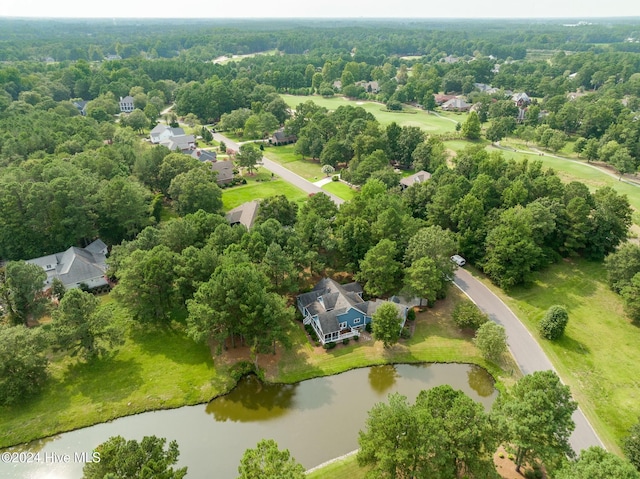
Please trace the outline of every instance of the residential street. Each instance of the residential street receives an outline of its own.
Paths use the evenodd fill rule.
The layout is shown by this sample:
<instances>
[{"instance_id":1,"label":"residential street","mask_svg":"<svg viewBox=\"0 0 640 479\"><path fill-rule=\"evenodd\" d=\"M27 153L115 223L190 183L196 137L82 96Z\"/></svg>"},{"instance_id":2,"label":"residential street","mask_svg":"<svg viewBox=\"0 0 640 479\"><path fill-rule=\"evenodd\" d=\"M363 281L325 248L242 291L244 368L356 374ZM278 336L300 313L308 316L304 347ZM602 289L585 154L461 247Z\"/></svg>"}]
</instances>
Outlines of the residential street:
<instances>
[{"instance_id":1,"label":"residential street","mask_svg":"<svg viewBox=\"0 0 640 479\"><path fill-rule=\"evenodd\" d=\"M263 156L262 161L262 166L268 170L279 176L293 185L308 193L324 193L327 195L338 205L342 204L345 201L335 195L326 191L310 182L273 161ZM231 140L219 133L213 133L213 136L216 141L223 141L229 147L237 151L239 150L239 144Z\"/></svg>"},{"instance_id":2,"label":"residential street","mask_svg":"<svg viewBox=\"0 0 640 479\"><path fill-rule=\"evenodd\" d=\"M479 308L488 314L490 318L505 328L509 347L515 359L523 374L527 374L537 371L555 369L535 339L512 311L489 289L464 269L458 268L454 283L477 304ZM604 447L594 430L580 409L572 415L577 426L570 439L573 449L578 453L582 450L594 445ZM343 204L343 200L325 191L308 181L267 158L263 158L264 167L306 192L313 193L323 192L331 197L336 204ZM214 133L214 138L218 141L224 141L228 147L238 150L238 144L218 133Z\"/></svg>"},{"instance_id":3,"label":"residential street","mask_svg":"<svg viewBox=\"0 0 640 479\"><path fill-rule=\"evenodd\" d=\"M509 308L488 288L464 269L458 268L454 281L455 285L477 304L479 308L489 315L491 319L505 328L509 347L517 363L524 374L528 374L537 371L555 369L535 339ZM577 426L570 439L573 449L578 453L582 450L594 445L604 447L602 443L581 410L579 409L572 415Z\"/></svg>"}]
</instances>

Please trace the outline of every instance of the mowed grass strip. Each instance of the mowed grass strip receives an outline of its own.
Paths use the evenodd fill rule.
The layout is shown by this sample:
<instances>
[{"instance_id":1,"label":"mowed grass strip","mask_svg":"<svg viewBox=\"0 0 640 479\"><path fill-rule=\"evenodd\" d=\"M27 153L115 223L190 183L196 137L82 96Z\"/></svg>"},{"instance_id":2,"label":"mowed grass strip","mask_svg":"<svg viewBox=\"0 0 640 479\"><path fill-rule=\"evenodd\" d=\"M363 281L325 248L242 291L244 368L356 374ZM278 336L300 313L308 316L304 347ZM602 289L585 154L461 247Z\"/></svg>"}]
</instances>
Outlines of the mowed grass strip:
<instances>
[{"instance_id":1,"label":"mowed grass strip","mask_svg":"<svg viewBox=\"0 0 640 479\"><path fill-rule=\"evenodd\" d=\"M311 182L318 181L326 176L321 170L321 164L317 161L310 159L304 159L298 154L294 152L294 144L289 145L277 146L265 149L264 154L266 157L278 163L286 168Z\"/></svg>"},{"instance_id":2,"label":"mowed grass strip","mask_svg":"<svg viewBox=\"0 0 640 479\"><path fill-rule=\"evenodd\" d=\"M309 198L307 194L298 188L281 179L277 180L253 183L249 183L245 185L238 186L223 190L222 200L224 210L228 211L246 202L258 199L262 199L277 195L285 195L290 201L302 202Z\"/></svg>"},{"instance_id":3,"label":"mowed grass strip","mask_svg":"<svg viewBox=\"0 0 640 479\"><path fill-rule=\"evenodd\" d=\"M291 108L295 109L299 104L310 100L317 104L330 110L336 110L339 106L348 105L362 107L368 112L374 115L379 122L384 126L394 122L401 126L417 126L429 133L437 134L450 133L455 131L455 123L445 118L440 118L423 110L409 106L403 104L404 112L400 112L386 111L384 104L371 101L353 100L338 96L327 98L319 96L308 96L280 95L283 99ZM455 117L457 121L463 122L467 114L460 114Z\"/></svg>"},{"instance_id":4,"label":"mowed grass strip","mask_svg":"<svg viewBox=\"0 0 640 479\"><path fill-rule=\"evenodd\" d=\"M357 457L355 454L342 459L338 460L327 465L307 475L308 479L364 479L369 468L362 468L358 466Z\"/></svg>"},{"instance_id":5,"label":"mowed grass strip","mask_svg":"<svg viewBox=\"0 0 640 479\"><path fill-rule=\"evenodd\" d=\"M355 195L357 191L351 188L346 184L341 182L335 182L333 181L322 186L322 189L328 192L332 193L346 201L352 199Z\"/></svg>"},{"instance_id":6,"label":"mowed grass strip","mask_svg":"<svg viewBox=\"0 0 640 479\"><path fill-rule=\"evenodd\" d=\"M536 338L564 380L570 387L574 396L609 450L620 452L619 444L631 425L638 421L640 408L640 328L625 317L620 297L611 291L606 284L606 273L602 264L583 260L572 260L559 262L536 274L534 284L529 288L517 288L506 294L485 280L486 284L508 304ZM557 341L542 340L538 333L538 324L549 307L555 304L565 305L569 314L569 321L564 337Z\"/></svg>"}]
</instances>

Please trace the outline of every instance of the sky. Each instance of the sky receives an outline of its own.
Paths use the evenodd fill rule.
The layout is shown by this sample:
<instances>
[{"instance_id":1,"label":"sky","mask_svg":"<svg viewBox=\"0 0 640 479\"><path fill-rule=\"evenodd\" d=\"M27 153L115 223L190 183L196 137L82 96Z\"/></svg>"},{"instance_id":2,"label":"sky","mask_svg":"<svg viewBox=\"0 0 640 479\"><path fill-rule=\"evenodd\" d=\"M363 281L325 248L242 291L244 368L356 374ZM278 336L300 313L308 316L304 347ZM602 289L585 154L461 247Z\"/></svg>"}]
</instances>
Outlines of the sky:
<instances>
[{"instance_id":1,"label":"sky","mask_svg":"<svg viewBox=\"0 0 640 479\"><path fill-rule=\"evenodd\" d=\"M428 0L315 0L188 0L183 3L172 0L110 0L106 1L84 0L1 0L0 5L0 17L36 17L113 18L331 18L554 18L632 17L640 17L640 0L539 0L524 2L509 0L458 0L451 2Z\"/></svg>"}]
</instances>

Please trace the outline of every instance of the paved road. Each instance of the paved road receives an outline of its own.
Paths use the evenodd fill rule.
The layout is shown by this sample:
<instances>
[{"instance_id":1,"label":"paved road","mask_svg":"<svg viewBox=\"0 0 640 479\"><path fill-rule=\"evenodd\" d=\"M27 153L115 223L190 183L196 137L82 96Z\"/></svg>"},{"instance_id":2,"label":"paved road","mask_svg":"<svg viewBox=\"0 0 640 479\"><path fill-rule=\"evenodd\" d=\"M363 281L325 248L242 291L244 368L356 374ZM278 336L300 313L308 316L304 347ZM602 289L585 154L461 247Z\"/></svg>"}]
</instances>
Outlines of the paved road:
<instances>
[{"instance_id":1,"label":"paved road","mask_svg":"<svg viewBox=\"0 0 640 479\"><path fill-rule=\"evenodd\" d=\"M262 161L262 165L268 170L279 176L288 182L308 193L312 193L314 194L322 192L329 196L337 205L344 203L344 200L331 193L326 191L275 162L263 156ZM239 150L240 145L219 133L214 133L213 136L216 141L224 141L227 146L237 151Z\"/></svg>"},{"instance_id":2,"label":"paved road","mask_svg":"<svg viewBox=\"0 0 640 479\"><path fill-rule=\"evenodd\" d=\"M491 290L465 270L460 268L456 273L454 281L455 285L474 301L480 309L489 315L491 319L505 328L508 339L509 348L523 374L529 374L536 371L551 370L555 369L535 339L514 314ZM576 453L591 446L605 447L580 409L577 409L572 417L577 426L569 440Z\"/></svg>"}]
</instances>

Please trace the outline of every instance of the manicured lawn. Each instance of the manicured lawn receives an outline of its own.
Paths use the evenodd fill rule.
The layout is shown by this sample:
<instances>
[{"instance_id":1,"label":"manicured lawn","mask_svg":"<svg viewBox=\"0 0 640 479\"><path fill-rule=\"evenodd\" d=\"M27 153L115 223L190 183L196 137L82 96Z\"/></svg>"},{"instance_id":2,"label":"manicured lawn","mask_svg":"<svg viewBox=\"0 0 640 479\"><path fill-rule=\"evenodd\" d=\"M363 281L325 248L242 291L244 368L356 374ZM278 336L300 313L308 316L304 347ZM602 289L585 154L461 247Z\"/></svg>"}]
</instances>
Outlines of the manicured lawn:
<instances>
[{"instance_id":1,"label":"manicured lawn","mask_svg":"<svg viewBox=\"0 0 640 479\"><path fill-rule=\"evenodd\" d=\"M334 194L339 197L347 201L353 198L356 194L356 190L352 189L347 185L341 182L335 182L333 181L323 186L322 185L322 189Z\"/></svg>"},{"instance_id":2,"label":"manicured lawn","mask_svg":"<svg viewBox=\"0 0 640 479\"><path fill-rule=\"evenodd\" d=\"M320 96L305 96L281 95L284 100L291 108L295 108L299 104L310 100L317 104L330 110L334 110L343 105L359 106L374 115L383 126L395 122L401 126L417 126L423 129L429 133L439 134L451 132L455 131L455 124L449 120L428 114L426 111L405 105L403 106L406 112L391 112L385 111L385 106L380 103L370 101L350 100L338 96L329 98L325 98ZM457 121L464 121L465 115L463 114L455 117Z\"/></svg>"},{"instance_id":3,"label":"manicured lawn","mask_svg":"<svg viewBox=\"0 0 640 479\"><path fill-rule=\"evenodd\" d=\"M578 260L561 262L537 274L534 285L530 288L518 288L506 294L494 286L490 286L514 311L538 340L565 382L570 386L576 399L609 450L619 452L620 439L624 437L629 427L637 421L640 414L640 389L638 379L640 375L640 328L625 317L620 298L609 290L605 282L606 273L602 264ZM564 305L569 311L569 321L565 335L561 340L554 342L540 339L537 330L537 325L547 309L554 304Z\"/></svg>"},{"instance_id":4,"label":"manicured lawn","mask_svg":"<svg viewBox=\"0 0 640 479\"><path fill-rule=\"evenodd\" d=\"M313 472L307 476L310 479L364 479L368 468L360 468L357 463L356 454L353 455L325 466Z\"/></svg>"},{"instance_id":5,"label":"manicured lawn","mask_svg":"<svg viewBox=\"0 0 640 479\"><path fill-rule=\"evenodd\" d=\"M319 162L308 159L304 159L298 154L294 152L294 145L285 145L266 148L263 154L268 158L276 162L302 177L312 182L322 179L325 175L321 171L321 166Z\"/></svg>"},{"instance_id":6,"label":"manicured lawn","mask_svg":"<svg viewBox=\"0 0 640 479\"><path fill-rule=\"evenodd\" d=\"M277 195L284 195L290 200L298 202L303 202L308 198L307 194L284 180L278 179L277 180L261 182L251 182L246 185L242 185L223 190L222 201L223 199L223 209L227 211L249 201Z\"/></svg>"},{"instance_id":7,"label":"manicured lawn","mask_svg":"<svg viewBox=\"0 0 640 479\"><path fill-rule=\"evenodd\" d=\"M214 368L209 349L203 344L198 344L189 339L177 328L160 329L149 325L141 326L135 325L126 342L112 357L87 363L70 358L59 357L52 359L50 367L51 376L41 394L16 406L0 409L0 448L65 431L152 409L168 408L204 402L228 390L233 384L224 366ZM113 317L121 319L126 313L107 298L103 302L103 307L113 307Z\"/></svg>"}]
</instances>

